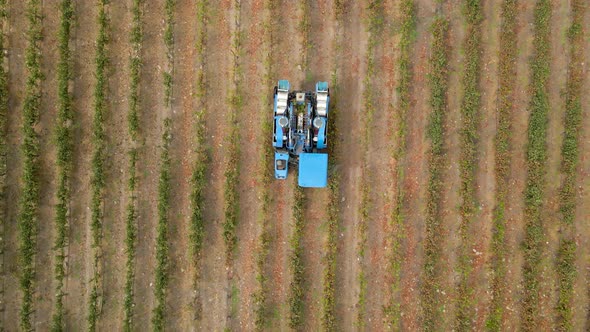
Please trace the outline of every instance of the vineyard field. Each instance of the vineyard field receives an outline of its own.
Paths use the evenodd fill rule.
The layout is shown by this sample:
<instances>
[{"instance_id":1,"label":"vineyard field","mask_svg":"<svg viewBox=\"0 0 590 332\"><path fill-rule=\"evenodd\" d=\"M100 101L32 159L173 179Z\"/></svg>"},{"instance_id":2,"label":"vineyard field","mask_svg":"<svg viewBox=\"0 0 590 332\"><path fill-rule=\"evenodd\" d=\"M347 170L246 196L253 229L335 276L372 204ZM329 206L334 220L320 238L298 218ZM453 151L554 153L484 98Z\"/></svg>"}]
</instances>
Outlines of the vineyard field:
<instances>
[{"instance_id":1,"label":"vineyard field","mask_svg":"<svg viewBox=\"0 0 590 332\"><path fill-rule=\"evenodd\" d=\"M247 0L0 0L0 331L515 331L590 331L590 3L586 0ZM288 80L292 88L312 91L318 81L329 82L328 185L324 188L298 188L296 167L290 167L288 179L274 179L273 92L278 80Z\"/></svg>"}]
</instances>

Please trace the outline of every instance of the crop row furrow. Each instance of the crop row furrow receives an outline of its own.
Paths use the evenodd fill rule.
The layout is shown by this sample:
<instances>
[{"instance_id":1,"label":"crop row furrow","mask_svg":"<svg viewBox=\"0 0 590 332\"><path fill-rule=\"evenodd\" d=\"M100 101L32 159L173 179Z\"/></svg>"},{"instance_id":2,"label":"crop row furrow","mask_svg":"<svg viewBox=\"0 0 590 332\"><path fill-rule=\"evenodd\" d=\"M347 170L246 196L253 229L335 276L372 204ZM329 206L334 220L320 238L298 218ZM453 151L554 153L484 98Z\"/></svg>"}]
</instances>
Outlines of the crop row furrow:
<instances>
[{"instance_id":1,"label":"crop row furrow","mask_svg":"<svg viewBox=\"0 0 590 332\"><path fill-rule=\"evenodd\" d=\"M26 33L28 42L25 53L26 83L22 114L23 120L22 132L23 142L21 147L23 157L22 190L18 215L19 241L19 253L20 273L19 280L22 293L22 300L20 312L20 326L22 330L27 331L33 330L32 316L34 311L33 304L33 298L35 274L35 261L38 226L39 182L39 135L36 128L39 123L41 108L41 84L43 77L41 70L41 56L40 43L42 39L42 17L40 0L28 0L27 7L28 29Z\"/></svg>"},{"instance_id":2,"label":"crop row furrow","mask_svg":"<svg viewBox=\"0 0 590 332\"><path fill-rule=\"evenodd\" d=\"M230 97L230 104L229 125L230 131L228 135L228 157L226 163L227 166L224 175L224 212L223 233L226 249L226 259L228 266L232 266L238 239L236 232L238 222L239 210L239 195L238 191L239 173L239 153L240 137L238 121L238 117L243 107L243 102L241 82L242 71L240 67L239 57L242 51L242 35L240 25L240 0L234 0L234 27L232 43L233 60L232 79L233 86Z\"/></svg>"},{"instance_id":3,"label":"crop row furrow","mask_svg":"<svg viewBox=\"0 0 590 332\"><path fill-rule=\"evenodd\" d=\"M257 331L262 331L266 326L268 322L268 316L269 310L267 302L268 291L267 280L265 273L270 246L271 236L269 227L270 215L271 194L269 189L272 182L273 167L272 128L271 118L265 115L261 132L261 143L262 149L258 168L259 172L258 176L261 184L259 195L261 202L261 209L257 220L261 231L258 241L258 246L256 254L256 277L258 289L252 295L254 300L255 326ZM275 10L276 5L273 0L265 0L265 7L267 16L264 23L264 32L265 44L268 49L264 62L264 86L269 87L273 85L273 65L272 56L274 49L273 45L274 39L272 18L272 14ZM264 93L262 105L266 107L272 104L267 94Z\"/></svg>"},{"instance_id":4,"label":"crop row furrow","mask_svg":"<svg viewBox=\"0 0 590 332\"><path fill-rule=\"evenodd\" d=\"M329 167L329 180L328 187L330 192L327 207L328 214L327 225L327 240L325 244L325 257L323 275L323 289L322 308L323 312L321 322L323 331L337 331L335 307L336 268L337 248L340 220L340 212L339 208L340 198L340 175L336 167ZM330 105L329 124L331 139L328 149L330 161L330 165L337 165L339 161L339 157L340 149L338 144L339 140L339 134L336 126L338 114L337 97L339 93L337 76L339 63L335 61L332 68L330 90ZM337 0L334 3L334 13L337 34L333 41L334 45L333 49L336 51L341 49L342 37L338 31L342 24L343 19L342 14L342 3Z\"/></svg>"},{"instance_id":5,"label":"crop row furrow","mask_svg":"<svg viewBox=\"0 0 590 332\"><path fill-rule=\"evenodd\" d=\"M361 201L359 207L359 218L357 226L357 234L358 238L357 247L357 253L360 264L359 272L357 277L359 284L359 294L357 302L357 310L356 325L362 328L365 324L367 288L365 253L367 242L367 229L370 217L369 212L371 209L370 188L371 170L368 163L368 149L371 144L371 129L373 125L373 117L375 110L375 98L373 82L375 74L375 61L374 56L375 50L381 40L384 22L384 14L383 1L379 0L371 0L367 2L368 18L368 25L367 27L369 36L367 48L365 56L367 63L366 73L363 82L363 90L362 101L365 114L362 130L361 149L363 150L362 159L361 196Z\"/></svg>"},{"instance_id":6,"label":"crop row furrow","mask_svg":"<svg viewBox=\"0 0 590 332\"><path fill-rule=\"evenodd\" d=\"M459 276L456 324L458 330L464 331L470 328L475 313L472 298L473 290L470 284L470 278L472 270L472 259L471 238L469 234L469 229L477 211L476 195L475 190L475 169L477 161L478 133L477 133L480 121L480 113L481 95L479 86L481 65L481 37L482 5L480 0L465 0L464 5L464 18L467 24L466 36L464 41L465 65L462 81L464 93L461 105L462 122L460 135L461 139L460 174L461 182L460 195L461 199L460 210L461 221L459 227L459 233L461 240L458 256L457 271Z\"/></svg>"},{"instance_id":7,"label":"crop row furrow","mask_svg":"<svg viewBox=\"0 0 590 332\"><path fill-rule=\"evenodd\" d=\"M138 126L140 70L142 62L141 53L141 49L143 36L142 25L142 0L134 0L132 8L132 25L130 37L131 49L129 60L130 79L128 112L127 116L128 124L128 133L131 143L128 153L128 163L127 198L125 222L126 234L125 244L126 258L126 267L124 293L124 315L123 328L126 332L133 330L134 285L135 269L135 262L137 234L137 167L138 153L137 149L138 141Z\"/></svg>"},{"instance_id":8,"label":"crop row furrow","mask_svg":"<svg viewBox=\"0 0 590 332\"><path fill-rule=\"evenodd\" d=\"M446 18L439 16L434 21L431 29L432 33L429 82L430 88L430 106L432 110L428 127L427 135L430 140L430 148L428 158L429 177L427 191L427 207L425 225L423 278L421 292L421 301L424 314L424 326L427 331L434 330L437 325L441 323L438 305L440 298L439 292L440 284L440 276L438 270L441 252L441 234L440 230L441 214L441 194L443 182L443 172L446 162L444 147L444 127L446 115L448 108L447 100L448 82L448 22Z\"/></svg>"},{"instance_id":9,"label":"crop row furrow","mask_svg":"<svg viewBox=\"0 0 590 332\"><path fill-rule=\"evenodd\" d=\"M8 78L7 71L4 64L5 64L7 46L4 31L0 28L0 274L4 275L4 265L5 233L4 235L6 220L6 191L7 153L8 146L7 141L8 94ZM8 17L6 0L0 0L0 27L4 27ZM2 277L0 283L0 311L4 312L4 278ZM4 319L0 319L0 324L3 324Z\"/></svg>"},{"instance_id":10,"label":"crop row furrow","mask_svg":"<svg viewBox=\"0 0 590 332\"><path fill-rule=\"evenodd\" d=\"M395 330L399 328L401 313L398 297L400 287L401 265L402 256L400 246L403 234L402 229L404 221L402 210L403 198L402 184L403 180L403 171L401 159L405 156L406 145L405 141L406 115L410 106L413 71L411 64L416 31L416 12L414 0L403 0L400 5L401 34L399 44L400 57L396 66L399 73L399 81L397 89L399 103L396 117L399 125L398 131L395 137L398 143L398 147L394 157L397 161L394 171L397 183L394 201L395 206L389 220L392 231L387 241L391 244L391 249L388 254L389 260L388 273L392 280L390 297L384 310L387 321L386 325Z\"/></svg>"},{"instance_id":11,"label":"crop row furrow","mask_svg":"<svg viewBox=\"0 0 590 332\"><path fill-rule=\"evenodd\" d=\"M303 231L305 220L304 216L305 196L302 188L298 186L294 187L293 203L293 232L290 241L291 251L289 259L290 270L292 278L289 290L289 306L290 310L289 321L289 326L293 329L300 329L304 321L304 287L305 281L303 257L303 247L302 245Z\"/></svg>"},{"instance_id":12,"label":"crop row furrow","mask_svg":"<svg viewBox=\"0 0 590 332\"><path fill-rule=\"evenodd\" d=\"M191 187L190 202L191 206L190 227L190 252L192 259L192 263L196 271L193 280L194 289L199 289L199 285L201 274L201 265L203 245L205 234L205 222L203 214L204 208L204 190L206 186L206 174L208 169L209 161L206 145L206 130L205 121L206 107L205 98L207 93L206 90L205 63L208 10L208 0L199 0L196 8L197 24L197 37L196 44L197 60L200 65L197 74L195 93L196 93L196 109L194 113L195 133L194 139L195 145L194 153L195 157L191 178ZM199 312L199 299L196 299L195 306L195 313Z\"/></svg>"},{"instance_id":13,"label":"crop row furrow","mask_svg":"<svg viewBox=\"0 0 590 332\"><path fill-rule=\"evenodd\" d=\"M290 271L292 278L289 291L289 303L290 307L289 326L293 329L298 330L302 328L306 318L304 315L305 309L305 294L308 289L306 286L307 280L305 270L303 242L304 230L306 219L304 211L306 199L304 190L300 187L296 185L293 197L293 232L290 239L291 252L289 257ZM310 7L307 1L299 1L299 10L301 14L298 29L301 36L301 67L306 76L310 75L308 55L310 48L310 30L311 26L310 17Z\"/></svg>"},{"instance_id":14,"label":"crop row furrow","mask_svg":"<svg viewBox=\"0 0 590 332\"><path fill-rule=\"evenodd\" d=\"M340 175L336 167L332 166L329 170L330 179L328 182L328 187L330 194L327 208L328 212L327 232L328 236L325 246L324 273L323 278L322 329L325 331L336 331L336 296L335 292L336 282L336 259L338 247L337 243L340 223ZM337 64L334 64L330 86L330 111L329 126L332 139L328 149L330 165L338 165L340 149L338 143L339 139L338 130L336 126L336 120L338 116L338 105L336 99L338 91L337 69ZM337 24L342 24L342 12L336 2L336 18ZM334 49L340 49L341 37L337 36L334 42L336 44Z\"/></svg>"},{"instance_id":15,"label":"crop row furrow","mask_svg":"<svg viewBox=\"0 0 590 332\"><path fill-rule=\"evenodd\" d=\"M152 322L154 331L163 331L165 327L166 309L166 293L168 286L169 247L168 234L168 230L171 188L171 160L169 151L171 142L171 120L169 115L163 120L164 132L162 138L160 173L158 191L158 221L156 245L156 259L154 295L156 300L156 305L153 311ZM174 61L174 9L176 4L176 0L166 0L165 5L165 23L164 42L166 49L166 61L163 73L164 103L168 109L168 114L171 114L171 103L173 84L172 77Z\"/></svg>"},{"instance_id":16,"label":"crop row furrow","mask_svg":"<svg viewBox=\"0 0 590 332\"><path fill-rule=\"evenodd\" d=\"M576 207L577 170L579 161L579 141L582 116L582 106L581 99L584 76L583 64L584 60L583 46L585 35L585 30L583 22L587 5L584 1L575 0L571 2L572 14L572 21L568 33L568 38L570 43L571 57L568 67L568 76L566 90L566 104L564 124L565 131L561 154L561 171L563 175L563 180L560 192L560 211L563 218L560 225L562 237L559 244L556 268L558 277L558 285L559 291L557 307L558 321L558 329L563 330L572 330L573 326L572 317L572 302L574 291L574 285L577 274L575 261L577 246L575 239L576 233L574 222Z\"/></svg>"},{"instance_id":17,"label":"crop row furrow","mask_svg":"<svg viewBox=\"0 0 590 332\"><path fill-rule=\"evenodd\" d=\"M242 54L243 34L241 28L241 0L233 0L233 26L231 51L233 55L232 64L232 79L230 84L229 103L229 131L227 138L228 149L224 177L224 209L223 236L225 245L227 276L230 293L228 297L228 317L227 326L231 326L232 320L236 309L234 304L239 302L238 295L238 289L235 283L234 274L234 263L238 242L237 229L239 221L240 205L239 185L240 165L240 127L238 122L243 108L242 81L243 72L239 62Z\"/></svg>"},{"instance_id":18,"label":"crop row furrow","mask_svg":"<svg viewBox=\"0 0 590 332\"><path fill-rule=\"evenodd\" d=\"M71 199L71 183L73 140L73 121L72 96L68 89L70 80L72 75L71 71L70 40L71 28L74 12L72 0L62 0L60 6L61 16L60 28L58 36L59 47L58 82L58 115L56 127L58 182L56 214L55 218L56 236L54 245L55 255L55 268L54 275L56 281L54 310L51 329L55 331L61 331L64 327L64 310L63 306L65 267L65 248L67 244L67 234L69 207Z\"/></svg>"},{"instance_id":19,"label":"crop row furrow","mask_svg":"<svg viewBox=\"0 0 590 332\"><path fill-rule=\"evenodd\" d=\"M100 269L100 245L102 233L103 212L105 179L106 135L104 122L107 110L107 73L108 57L107 53L108 33L108 19L106 11L107 0L99 0L98 22L99 28L96 42L95 69L96 83L94 93L94 110L92 134L92 143L93 147L91 185L92 196L91 201L91 241L92 263L92 276L90 282L91 289L89 298L87 320L89 330L95 331L99 313Z\"/></svg>"},{"instance_id":20,"label":"crop row furrow","mask_svg":"<svg viewBox=\"0 0 590 332\"><path fill-rule=\"evenodd\" d=\"M499 69L498 78L499 82L497 108L497 129L495 139L495 178L496 184L495 197L496 201L493 213L493 231L491 245L491 253L492 257L491 266L492 277L491 282L491 300L489 317L486 322L486 328L495 331L501 330L502 318L505 306L503 302L505 287L505 279L506 272L505 261L505 232L506 222L505 209L509 187L511 159L510 155L512 142L513 100L513 93L516 80L516 4L516 0L504 0L502 4L500 35Z\"/></svg>"},{"instance_id":21,"label":"crop row furrow","mask_svg":"<svg viewBox=\"0 0 590 332\"><path fill-rule=\"evenodd\" d=\"M156 301L156 305L153 311L152 322L154 331L165 331L165 303L166 291L168 284L168 271L169 259L168 254L169 250L168 237L168 218L170 201L171 183L170 167L171 161L169 154L169 149L171 138L171 120L167 118L164 122L164 132L162 138L163 143L161 155L161 165L158 189L158 220L156 246L156 262L154 292Z\"/></svg>"},{"instance_id":22,"label":"crop row furrow","mask_svg":"<svg viewBox=\"0 0 590 332\"><path fill-rule=\"evenodd\" d=\"M133 308L135 305L133 289L135 274L135 256L137 232L137 162L138 153L137 151L138 139L139 83L141 64L141 46L143 37L143 33L141 25L142 15L142 0L134 0L132 9L131 10L133 19L132 24L130 40L131 46L131 54L129 57L129 69L130 73L129 92L129 101L127 117L127 129L131 144L128 153L129 158L127 186L127 201L125 221L125 251L127 255L125 266L125 291L123 302L124 311L123 328L126 331L131 331L133 326Z\"/></svg>"},{"instance_id":23,"label":"crop row furrow","mask_svg":"<svg viewBox=\"0 0 590 332\"><path fill-rule=\"evenodd\" d=\"M164 120L163 124L164 130L162 140L159 183L158 188L158 220L156 244L156 260L154 290L154 294L156 302L153 312L152 321L154 331L164 331L166 318L166 294L169 282L168 270L169 262L169 242L168 238L170 201L171 189L171 160L169 151L171 142L171 120L169 116L171 112L171 103L173 84L172 78L174 61L174 9L176 4L176 0L165 0L165 17L164 42L166 54L166 61L163 72L164 103L168 111L168 115Z\"/></svg>"},{"instance_id":24,"label":"crop row furrow","mask_svg":"<svg viewBox=\"0 0 590 332\"><path fill-rule=\"evenodd\" d=\"M526 331L536 330L539 312L538 307L542 255L544 238L544 232L542 210L546 181L547 147L546 143L549 106L549 97L547 89L547 85L550 74L550 20L552 13L551 0L538 0L534 12L534 35L533 44L534 52L531 63L531 88L532 97L530 103L530 115L528 127L528 139L526 155L527 176L524 196L525 209L524 214L525 222L525 237L523 245L524 264L523 269L523 284L524 290L521 315L521 328Z\"/></svg>"}]
</instances>

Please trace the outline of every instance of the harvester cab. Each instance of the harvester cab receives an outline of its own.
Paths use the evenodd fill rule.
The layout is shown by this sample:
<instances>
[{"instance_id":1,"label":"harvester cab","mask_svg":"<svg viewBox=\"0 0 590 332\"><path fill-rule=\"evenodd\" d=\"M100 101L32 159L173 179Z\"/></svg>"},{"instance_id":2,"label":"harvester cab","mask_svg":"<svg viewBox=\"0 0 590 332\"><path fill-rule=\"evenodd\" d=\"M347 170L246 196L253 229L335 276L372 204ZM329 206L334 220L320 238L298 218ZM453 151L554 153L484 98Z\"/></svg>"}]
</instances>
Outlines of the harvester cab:
<instances>
[{"instance_id":1,"label":"harvester cab","mask_svg":"<svg viewBox=\"0 0 590 332\"><path fill-rule=\"evenodd\" d=\"M327 82L317 82L313 92L305 91L290 91L290 83L286 80L280 80L274 90L273 146L275 150L274 166L276 179L286 179L288 175L289 165L298 166L298 184L302 187L312 187L319 188L327 186L328 161L328 154L324 152L327 148L327 130L329 107L329 91Z\"/></svg>"}]
</instances>

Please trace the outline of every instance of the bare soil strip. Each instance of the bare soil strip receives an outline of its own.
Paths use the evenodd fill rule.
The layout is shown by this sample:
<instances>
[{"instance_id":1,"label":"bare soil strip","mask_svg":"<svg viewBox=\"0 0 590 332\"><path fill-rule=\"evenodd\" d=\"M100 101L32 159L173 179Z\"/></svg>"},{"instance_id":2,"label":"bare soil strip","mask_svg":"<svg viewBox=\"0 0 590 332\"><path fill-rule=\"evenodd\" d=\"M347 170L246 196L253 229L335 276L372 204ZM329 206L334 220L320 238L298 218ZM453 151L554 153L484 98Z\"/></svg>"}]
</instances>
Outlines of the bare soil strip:
<instances>
[{"instance_id":1,"label":"bare soil strip","mask_svg":"<svg viewBox=\"0 0 590 332\"><path fill-rule=\"evenodd\" d=\"M563 142L565 103L565 95L570 54L569 40L567 36L567 31L570 25L570 4L562 1L552 1L553 13L551 19L551 61L550 65L551 75L548 84L548 89L550 110L548 114L547 147L546 200L543 207L545 240L543 244L544 249L540 279L540 298L537 304L539 308L539 318L537 328L544 330L555 328L557 297L557 278L554 262L556 261L559 243L559 229L562 216L559 210L559 193L561 185L561 150Z\"/></svg>"},{"instance_id":2,"label":"bare soil strip","mask_svg":"<svg viewBox=\"0 0 590 332\"><path fill-rule=\"evenodd\" d=\"M512 124L512 146L510 172L510 190L507 195L506 202L506 243L505 247L506 253L506 289L504 303L505 309L502 322L502 329L516 329L519 325L520 308L519 304L522 296L522 272L523 257L520 249L524 236L524 203L522 199L526 178L525 157L529 111L530 95L529 91L530 81L530 73L529 60L532 54L532 39L533 31L532 27L534 3L525 3L519 2L517 12L517 42L516 83L513 107L515 111Z\"/></svg>"},{"instance_id":3,"label":"bare soil strip","mask_svg":"<svg viewBox=\"0 0 590 332\"><path fill-rule=\"evenodd\" d=\"M338 143L342 151L339 168L340 177L340 227L338 235L338 247L336 261L336 271L335 298L337 323L337 329L352 330L358 313L356 306L359 294L359 285L358 278L360 266L357 257L357 225L359 216L360 198L359 186L361 175L362 152L360 148L360 142L362 118L357 110L362 110L362 93L364 86L361 78L366 76L366 65L364 58L366 51L368 35L363 26L363 20L366 16L364 5L359 2L352 1L340 3L342 14L341 31L336 32L342 37L341 48L336 51L340 52L336 74L339 94L337 98L339 111L336 125L340 134Z\"/></svg>"},{"instance_id":4,"label":"bare soil strip","mask_svg":"<svg viewBox=\"0 0 590 332\"><path fill-rule=\"evenodd\" d=\"M233 58L231 53L232 33L230 21L234 19L232 12L228 10L231 5L232 0L209 2L208 12L207 43L206 67L207 87L206 97L207 112L205 116L207 132L207 143L209 147L211 169L206 180L208 186L205 190L205 235L203 257L203 269L202 278L200 283L203 309L203 315L200 327L204 330L213 331L222 330L227 327L227 316L230 311L228 300L231 296L231 291L228 287L226 265L226 252L222 234L223 212L223 188L227 146L228 120L229 112L227 103L230 91L227 86L232 80L231 72Z\"/></svg>"},{"instance_id":5,"label":"bare soil strip","mask_svg":"<svg viewBox=\"0 0 590 332\"><path fill-rule=\"evenodd\" d=\"M161 71L155 69L164 67L165 61L165 51L162 36L164 26L161 18L164 10L164 0L157 0L143 5L143 14L142 27L143 31L142 64L140 83L139 135L138 162L137 174L138 178L137 214L138 226L137 231L135 296L136 300L135 314L138 318L134 323L134 328L145 330L151 327L150 320L146 317L151 317L152 309L155 304L153 288L154 272L156 263L155 246L157 223L157 194L159 162L159 148L161 144L162 123L165 113L163 79Z\"/></svg>"},{"instance_id":6,"label":"bare soil strip","mask_svg":"<svg viewBox=\"0 0 590 332\"><path fill-rule=\"evenodd\" d=\"M262 104L263 100L260 93L266 93L265 58L265 4L263 0L242 1L240 13L241 17L241 31L245 31L240 56L240 65L243 85L242 96L244 103L243 109L238 118L240 130L240 150L239 203L240 209L239 222L237 230L238 243L236 255L234 280L238 290L237 314L232 322L234 330L253 330L255 321L253 293L257 290L256 255L261 230L258 222L261 211L261 200L255 189L260 187L259 167L260 155L267 146L261 146L259 137L266 133L262 131L262 125L270 112L268 105Z\"/></svg>"},{"instance_id":7,"label":"bare soil strip","mask_svg":"<svg viewBox=\"0 0 590 332\"><path fill-rule=\"evenodd\" d=\"M497 129L497 122L496 105L498 98L498 68L500 52L499 36L501 5L500 1L482 0L481 5L482 22L480 80L479 84L481 96L480 109L480 124L478 130L478 141L477 146L478 156L475 162L475 196L477 212L469 231L471 242L468 248L472 254L471 288L475 306L475 315L472 325L477 330L484 329L491 298L489 293L490 283L487 266L490 260L490 243L492 235L493 211L495 204L495 149L494 140Z\"/></svg>"},{"instance_id":8,"label":"bare soil strip","mask_svg":"<svg viewBox=\"0 0 590 332\"><path fill-rule=\"evenodd\" d=\"M582 93L580 97L582 112L579 141L580 158L577 170L577 179L575 189L577 206L573 226L576 230L575 240L578 248L575 260L577 275L574 285L574 291L572 305L572 331L590 330L590 286L588 282L590 278L590 238L586 235L590 233L590 190L590 149L590 94ZM581 90L586 92L590 90L590 65L586 59L590 59L590 38L588 38L590 22L590 8L586 7L582 25L585 37L582 43L582 56L584 60L581 69L583 76Z\"/></svg>"},{"instance_id":9,"label":"bare soil strip","mask_svg":"<svg viewBox=\"0 0 590 332\"><path fill-rule=\"evenodd\" d=\"M18 231L17 224L18 202L21 196L19 186L22 173L22 157L20 148L22 120L21 114L18 110L22 109L23 98L25 85L24 64L24 51L26 47L26 38L23 38L23 32L26 31L27 21L25 17L26 1L8 2L7 39L6 37L8 51L7 55L8 83L9 87L8 104L10 111L7 118L7 163L5 195L6 201L12 203L6 205L6 222L4 226L4 251L3 255L4 265L4 302L5 311L3 312L2 327L8 331L17 329L18 325L17 319L20 306L21 297L18 276Z\"/></svg>"},{"instance_id":10,"label":"bare soil strip","mask_svg":"<svg viewBox=\"0 0 590 332\"><path fill-rule=\"evenodd\" d=\"M197 35L195 15L196 7L193 0L178 0L175 5L174 44L174 59L172 96L170 117L172 122L172 139L170 147L172 189L170 203L169 230L170 247L169 251L170 261L168 269L169 275L169 286L167 294L167 310L166 327L172 330L190 330L194 328L194 314L192 305L194 297L194 287L193 283L194 267L190 259L190 231L187 221L190 215L189 197L191 172L194 161L192 142L193 132L192 115L195 109L194 96L196 77L196 51L195 47Z\"/></svg>"}]
</instances>

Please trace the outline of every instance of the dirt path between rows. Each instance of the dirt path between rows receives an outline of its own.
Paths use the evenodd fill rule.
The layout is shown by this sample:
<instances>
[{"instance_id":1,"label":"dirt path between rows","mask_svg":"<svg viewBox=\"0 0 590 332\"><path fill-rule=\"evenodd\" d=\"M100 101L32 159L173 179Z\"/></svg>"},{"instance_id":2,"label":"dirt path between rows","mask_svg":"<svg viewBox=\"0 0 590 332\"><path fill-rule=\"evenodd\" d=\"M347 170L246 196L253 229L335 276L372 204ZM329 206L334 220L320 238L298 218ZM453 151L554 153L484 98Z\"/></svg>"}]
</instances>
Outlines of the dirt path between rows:
<instances>
[{"instance_id":1,"label":"dirt path between rows","mask_svg":"<svg viewBox=\"0 0 590 332\"><path fill-rule=\"evenodd\" d=\"M235 281L238 291L237 314L232 322L232 330L254 330L255 322L253 293L258 289L256 267L257 251L261 230L258 220L261 209L261 203L260 196L255 188L260 188L259 164L263 150L268 148L259 144L259 138L263 133L262 125L270 113L270 109L263 102L262 94L269 93L266 85L264 60L266 56L265 29L264 25L267 15L265 8L265 1L261 0L241 1L241 30L244 36L240 58L240 66L242 70L242 94L244 102L244 107L238 119L240 130L240 172L239 185L240 207L240 218L237 231L238 241L238 246L235 264Z\"/></svg>"},{"instance_id":2,"label":"dirt path between rows","mask_svg":"<svg viewBox=\"0 0 590 332\"><path fill-rule=\"evenodd\" d=\"M17 264L18 256L18 232L17 221L18 209L21 192L19 187L22 170L21 140L22 110L25 82L24 52L27 44L24 34L27 28L27 21L25 17L26 2L8 2L8 29L7 40L8 56L9 110L7 118L7 165L5 198L7 202L13 202L6 205L6 223L4 228L5 244L3 259L4 259L4 267L6 275L4 279L4 295L5 307L3 323L3 328L8 331L17 329L19 321L14 317L18 317L22 297L19 285L19 273Z\"/></svg>"},{"instance_id":3,"label":"dirt path between rows","mask_svg":"<svg viewBox=\"0 0 590 332\"><path fill-rule=\"evenodd\" d=\"M339 135L339 151L343 151L339 160L340 184L340 231L337 237L336 277L335 290L336 313L338 328L347 331L353 330L358 311L356 307L359 294L359 285L358 278L360 266L357 257L357 226L359 215L361 166L360 131L361 125L363 79L366 72L366 65L365 58L368 35L363 23L363 19L366 15L364 5L357 2L344 2L342 6L342 28L337 33L342 35L342 43L338 60L337 74L338 88L337 104L338 110L337 124Z\"/></svg>"},{"instance_id":4,"label":"dirt path between rows","mask_svg":"<svg viewBox=\"0 0 590 332\"><path fill-rule=\"evenodd\" d=\"M196 44L197 34L195 12L196 8L193 0L178 0L175 5L174 16L174 61L171 109L168 113L172 123L172 139L169 152L172 161L171 166L171 183L174 184L171 191L169 219L169 254L170 258L169 273L169 289L166 300L167 320L166 325L169 329L179 331L194 330L194 314L192 305L195 294L193 288L194 265L190 262L189 223L191 213L189 200L191 191L190 182L194 157L192 145L194 135L192 119L195 108L195 100L194 96L196 77Z\"/></svg>"},{"instance_id":5,"label":"dirt path between rows","mask_svg":"<svg viewBox=\"0 0 590 332\"><path fill-rule=\"evenodd\" d=\"M490 305L490 280L487 265L491 260L490 243L492 237L493 211L495 204L495 140L497 123L498 77L500 16L501 12L501 2L491 0L483 1L483 20L481 25L482 33L481 45L482 51L480 81L479 85L481 94L480 115L480 125L478 129L478 157L475 178L476 203L480 206L469 231L471 244L466 247L471 251L472 267L470 286L473 290L472 297L475 307L475 319L473 323L476 330L483 330Z\"/></svg>"},{"instance_id":6,"label":"dirt path between rows","mask_svg":"<svg viewBox=\"0 0 590 332\"><path fill-rule=\"evenodd\" d=\"M395 197L392 192L396 181L395 166L393 158L394 145L400 144L394 141L396 131L399 126L396 115L396 101L394 93L398 74L399 48L399 34L395 34L395 24L399 17L399 4L392 1L385 1L383 8L383 12L376 15L383 15L384 23L373 54L375 70L371 85L374 107L372 124L368 130L368 143L366 155L366 172L369 191L369 217L367 221L367 241L365 250L364 269L367 285L365 323L366 329L375 331L385 329L384 307L388 305L390 298L389 288L391 284L390 272L388 243L392 229L390 222L395 203ZM360 109L361 114L366 110Z\"/></svg>"},{"instance_id":7,"label":"dirt path between rows","mask_svg":"<svg viewBox=\"0 0 590 332\"><path fill-rule=\"evenodd\" d=\"M524 238L524 208L523 193L526 182L526 151L530 96L529 92L530 76L529 60L532 54L533 20L534 2L519 3L518 7L517 30L517 74L514 92L514 114L512 124L512 144L510 174L510 190L507 195L506 218L506 279L505 308L502 328L510 330L515 329L519 326L520 308L520 301L522 297L522 289L521 285L523 258L521 244Z\"/></svg>"},{"instance_id":8,"label":"dirt path between rows","mask_svg":"<svg viewBox=\"0 0 590 332\"><path fill-rule=\"evenodd\" d=\"M223 193L225 164L227 145L226 136L229 131L228 124L228 101L232 79L231 74L233 58L230 51L232 34L230 21L234 19L229 10L232 2L227 0L209 4L209 25L207 31L207 37L206 72L207 88L205 100L206 110L205 118L207 131L207 143L210 149L210 162L211 168L206 180L208 185L205 189L205 231L202 278L200 283L203 308L203 315L200 328L209 331L220 331L227 327L228 301L231 291L228 287L225 259L225 247L222 235L223 211L224 198Z\"/></svg>"},{"instance_id":9,"label":"dirt path between rows","mask_svg":"<svg viewBox=\"0 0 590 332\"><path fill-rule=\"evenodd\" d=\"M134 326L139 330L147 330L151 325L152 309L155 305L154 290L156 258L155 251L155 242L158 219L157 214L159 169L160 171L161 136L164 116L168 113L164 103L164 91L162 70L166 62L163 34L164 24L162 17L164 10L164 0L159 0L143 5L143 15L142 26L143 30L142 67L140 78L139 140L137 171L138 178L137 215L138 224L137 233L135 288L135 314L137 318L134 322Z\"/></svg>"}]
</instances>

